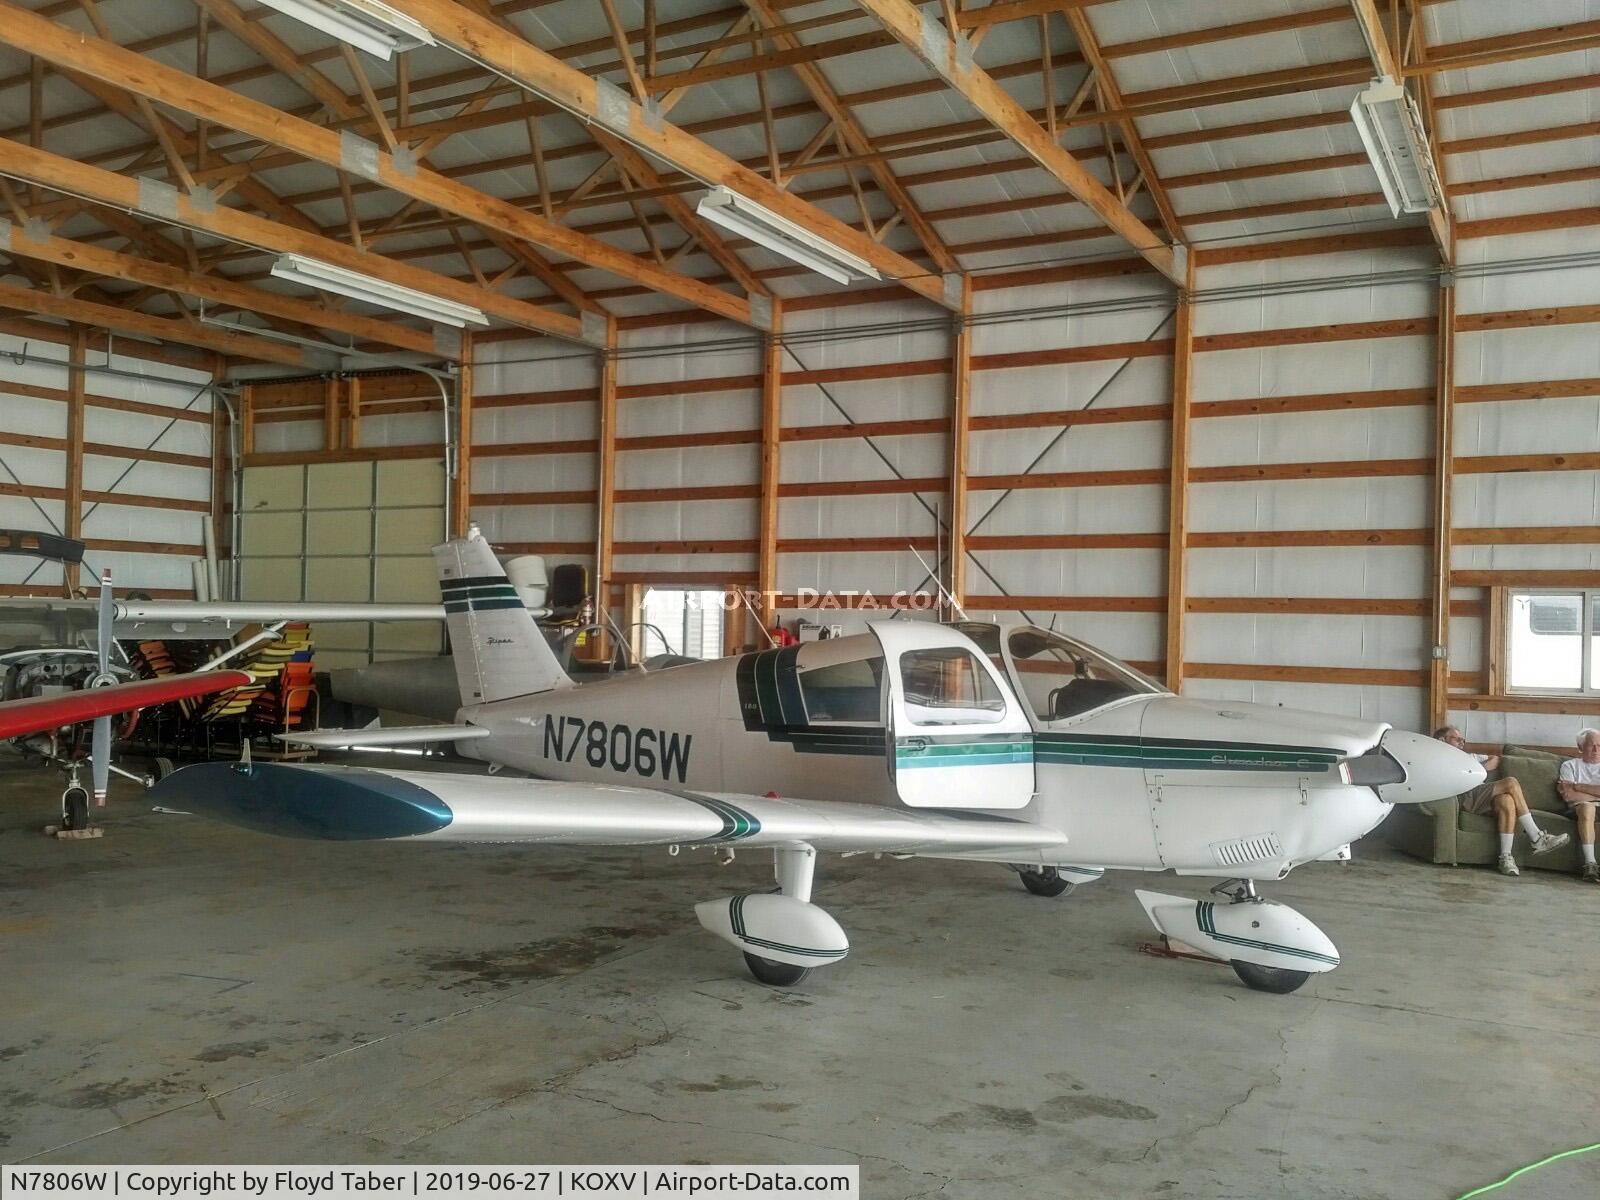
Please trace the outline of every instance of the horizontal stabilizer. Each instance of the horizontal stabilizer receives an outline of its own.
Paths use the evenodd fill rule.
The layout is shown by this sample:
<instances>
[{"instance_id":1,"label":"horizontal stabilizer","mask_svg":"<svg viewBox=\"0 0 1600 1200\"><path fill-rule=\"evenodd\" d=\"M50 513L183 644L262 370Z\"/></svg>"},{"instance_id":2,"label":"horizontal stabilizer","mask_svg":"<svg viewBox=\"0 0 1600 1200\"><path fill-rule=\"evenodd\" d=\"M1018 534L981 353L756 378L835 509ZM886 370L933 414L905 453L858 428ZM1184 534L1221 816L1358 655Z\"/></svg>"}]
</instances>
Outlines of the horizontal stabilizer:
<instances>
[{"instance_id":1,"label":"horizontal stabilizer","mask_svg":"<svg viewBox=\"0 0 1600 1200\"><path fill-rule=\"evenodd\" d=\"M320 748L377 747L420 745L471 740L489 737L492 731L484 727L465 725L427 725L402 727L377 727L366 729L324 730L279 733L276 737L285 742Z\"/></svg>"},{"instance_id":2,"label":"horizontal stabilizer","mask_svg":"<svg viewBox=\"0 0 1600 1200\"><path fill-rule=\"evenodd\" d=\"M1057 863L1065 853L1066 839L1059 831L1003 817L909 810L869 805L447 773L253 762L249 764L213 763L185 767L157 784L152 797L156 803L261 831L299 837L343 840L426 836L429 840L584 845L792 846L802 841L824 851L851 853L869 851L933 857L967 857L992 861Z\"/></svg>"}]
</instances>

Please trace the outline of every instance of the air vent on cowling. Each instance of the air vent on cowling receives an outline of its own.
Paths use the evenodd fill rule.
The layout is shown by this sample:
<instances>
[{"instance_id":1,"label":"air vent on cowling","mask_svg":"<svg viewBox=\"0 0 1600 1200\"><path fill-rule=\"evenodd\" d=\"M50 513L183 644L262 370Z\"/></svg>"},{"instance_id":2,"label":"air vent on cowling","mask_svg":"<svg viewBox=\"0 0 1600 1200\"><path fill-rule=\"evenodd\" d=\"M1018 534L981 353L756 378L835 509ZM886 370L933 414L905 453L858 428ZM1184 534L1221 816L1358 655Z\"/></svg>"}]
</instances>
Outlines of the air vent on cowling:
<instances>
[{"instance_id":1,"label":"air vent on cowling","mask_svg":"<svg viewBox=\"0 0 1600 1200\"><path fill-rule=\"evenodd\" d=\"M1210 847L1218 864L1225 866L1239 866L1247 863L1271 860L1282 857L1282 850L1276 834L1268 833L1223 842L1213 843Z\"/></svg>"}]
</instances>

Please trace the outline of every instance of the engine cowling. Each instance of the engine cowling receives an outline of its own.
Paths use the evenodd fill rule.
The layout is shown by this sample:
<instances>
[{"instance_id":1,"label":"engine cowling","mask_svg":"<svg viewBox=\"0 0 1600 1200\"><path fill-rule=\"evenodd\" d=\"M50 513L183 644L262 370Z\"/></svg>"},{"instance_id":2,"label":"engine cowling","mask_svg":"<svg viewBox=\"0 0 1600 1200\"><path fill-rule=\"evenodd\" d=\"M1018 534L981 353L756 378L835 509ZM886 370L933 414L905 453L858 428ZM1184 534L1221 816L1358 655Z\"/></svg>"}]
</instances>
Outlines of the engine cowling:
<instances>
[{"instance_id":1,"label":"engine cowling","mask_svg":"<svg viewBox=\"0 0 1600 1200\"><path fill-rule=\"evenodd\" d=\"M779 894L760 893L734 896L696 904L695 912L701 925L720 938L757 957L801 967L818 967L844 959L850 949L847 937L835 919L814 904Z\"/></svg>"}]
</instances>

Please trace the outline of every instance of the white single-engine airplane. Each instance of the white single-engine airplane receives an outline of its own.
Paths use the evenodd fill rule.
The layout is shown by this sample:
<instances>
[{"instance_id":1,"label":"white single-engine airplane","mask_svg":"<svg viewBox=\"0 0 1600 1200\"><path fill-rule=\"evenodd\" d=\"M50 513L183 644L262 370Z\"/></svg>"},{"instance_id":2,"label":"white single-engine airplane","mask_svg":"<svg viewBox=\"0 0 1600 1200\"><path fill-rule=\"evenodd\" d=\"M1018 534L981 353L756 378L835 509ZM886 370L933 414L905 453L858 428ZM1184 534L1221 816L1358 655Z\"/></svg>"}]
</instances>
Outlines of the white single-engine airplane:
<instances>
[{"instance_id":1,"label":"white single-engine airplane","mask_svg":"<svg viewBox=\"0 0 1600 1200\"><path fill-rule=\"evenodd\" d=\"M1148 917L1169 938L1230 963L1249 987L1287 993L1340 961L1332 941L1293 908L1258 897L1254 884L1337 852L1378 824L1394 804L1453 796L1484 779L1480 764L1446 744L1381 723L1255 705L1181 698L1088 646L1037 628L886 620L863 634L573 686L477 530L435 549L462 701L456 725L291 734L294 741L326 746L454 742L465 756L541 777L537 780L354 767L237 762L187 766L156 786L157 802L270 833L317 838L712 848L771 848L777 889L698 904L700 924L740 949L757 980L782 987L848 954L845 931L810 898L817 852L976 860L1011 865L1032 893L1055 896L1112 868L1224 878L1221 902L1138 891Z\"/></svg>"}]
</instances>

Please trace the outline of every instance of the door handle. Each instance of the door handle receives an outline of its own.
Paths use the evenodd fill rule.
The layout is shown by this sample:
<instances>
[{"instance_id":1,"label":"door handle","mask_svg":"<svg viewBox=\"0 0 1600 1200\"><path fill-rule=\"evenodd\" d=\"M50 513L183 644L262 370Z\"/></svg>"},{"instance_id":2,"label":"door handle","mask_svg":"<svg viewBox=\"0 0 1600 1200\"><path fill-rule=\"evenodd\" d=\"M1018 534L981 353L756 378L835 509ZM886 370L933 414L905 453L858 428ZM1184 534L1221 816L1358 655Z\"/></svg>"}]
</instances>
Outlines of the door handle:
<instances>
[{"instance_id":1,"label":"door handle","mask_svg":"<svg viewBox=\"0 0 1600 1200\"><path fill-rule=\"evenodd\" d=\"M930 744L928 738L917 736L904 739L902 744L905 749L912 751L922 751L927 750Z\"/></svg>"}]
</instances>

